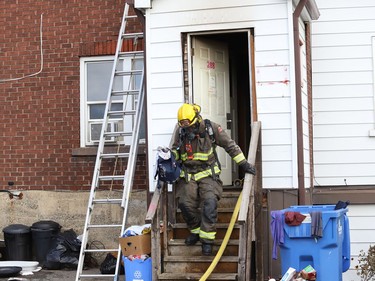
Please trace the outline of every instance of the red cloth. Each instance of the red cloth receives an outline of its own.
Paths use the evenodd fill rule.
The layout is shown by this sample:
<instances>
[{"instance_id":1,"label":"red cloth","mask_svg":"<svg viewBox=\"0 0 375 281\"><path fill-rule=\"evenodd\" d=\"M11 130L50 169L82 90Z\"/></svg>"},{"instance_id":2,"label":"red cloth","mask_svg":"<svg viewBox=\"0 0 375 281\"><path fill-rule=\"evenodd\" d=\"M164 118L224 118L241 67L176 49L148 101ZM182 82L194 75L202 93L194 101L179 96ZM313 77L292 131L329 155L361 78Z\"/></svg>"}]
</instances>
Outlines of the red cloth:
<instances>
[{"instance_id":1,"label":"red cloth","mask_svg":"<svg viewBox=\"0 0 375 281\"><path fill-rule=\"evenodd\" d=\"M297 226L301 224L302 222L306 217L307 216L300 214L302 213L296 212L285 212L284 217L285 215L285 223L291 226Z\"/></svg>"}]
</instances>

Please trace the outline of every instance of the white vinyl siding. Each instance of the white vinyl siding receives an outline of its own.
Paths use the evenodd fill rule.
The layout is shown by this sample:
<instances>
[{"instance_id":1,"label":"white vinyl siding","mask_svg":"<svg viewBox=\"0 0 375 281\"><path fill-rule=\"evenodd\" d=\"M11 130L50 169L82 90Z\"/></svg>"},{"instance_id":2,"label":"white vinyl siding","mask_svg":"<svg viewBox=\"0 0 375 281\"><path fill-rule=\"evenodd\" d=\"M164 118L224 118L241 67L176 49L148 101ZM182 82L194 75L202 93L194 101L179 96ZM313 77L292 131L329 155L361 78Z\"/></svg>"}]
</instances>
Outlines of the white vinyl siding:
<instances>
[{"instance_id":1,"label":"white vinyl siding","mask_svg":"<svg viewBox=\"0 0 375 281\"><path fill-rule=\"evenodd\" d=\"M321 15L318 21L312 23L312 48L314 131L314 167L315 181L317 185L329 187L343 185L353 186L358 185L374 185L375 179L375 138L370 135L374 127L374 50L373 39L375 35L375 2L371 0L352 1L346 0L316 0ZM367 251L368 247L375 244L375 231L373 222L375 218L375 205L349 205L349 215L351 242L351 265L349 270L343 274L343 281L360 281L355 268L358 264L358 255L361 250Z\"/></svg>"},{"instance_id":2,"label":"white vinyl siding","mask_svg":"<svg viewBox=\"0 0 375 281\"><path fill-rule=\"evenodd\" d=\"M258 110L258 117L262 123L263 145L263 186L271 188L285 188L296 187L296 178L297 172L295 162L295 129L295 102L291 95L291 86L294 82L294 75L290 76L293 71L290 67L292 55L290 46L293 42L290 5L287 0L268 0L246 1L242 0L228 1L175 1L159 0L152 2L152 9L146 10L146 30L147 38L146 43L147 83L148 133L150 165L149 172L151 189L153 189L153 168L156 148L161 145L168 145L176 120L176 113L183 100L183 73L181 41L181 33L208 31L227 31L231 29L248 29L253 28L255 33L255 69Z\"/></svg>"},{"instance_id":3,"label":"white vinyl siding","mask_svg":"<svg viewBox=\"0 0 375 281\"><path fill-rule=\"evenodd\" d=\"M349 270L343 274L343 281L359 281L361 280L359 276L357 276L357 271L355 267L358 265L358 256L361 250L367 252L370 245L375 245L375 231L373 222L375 218L375 205L349 205L349 210L347 214L349 219L350 230L351 250L351 258L352 258Z\"/></svg>"},{"instance_id":4,"label":"white vinyl siding","mask_svg":"<svg viewBox=\"0 0 375 281\"><path fill-rule=\"evenodd\" d=\"M314 128L314 171L316 184L321 186L344 185L373 185L375 181L375 138L370 135L374 127L374 68L373 64L374 56L372 41L375 34L375 1L342 1L334 0L330 1L316 0L321 15L318 21L312 23L312 49Z\"/></svg>"},{"instance_id":5,"label":"white vinyl siding","mask_svg":"<svg viewBox=\"0 0 375 281\"><path fill-rule=\"evenodd\" d=\"M375 109L375 36L373 36L372 39L372 50L373 66L372 70L373 74L373 88L374 90L373 101L374 111ZM374 128L369 131L369 135L372 137L375 137L375 113L374 116Z\"/></svg>"}]
</instances>

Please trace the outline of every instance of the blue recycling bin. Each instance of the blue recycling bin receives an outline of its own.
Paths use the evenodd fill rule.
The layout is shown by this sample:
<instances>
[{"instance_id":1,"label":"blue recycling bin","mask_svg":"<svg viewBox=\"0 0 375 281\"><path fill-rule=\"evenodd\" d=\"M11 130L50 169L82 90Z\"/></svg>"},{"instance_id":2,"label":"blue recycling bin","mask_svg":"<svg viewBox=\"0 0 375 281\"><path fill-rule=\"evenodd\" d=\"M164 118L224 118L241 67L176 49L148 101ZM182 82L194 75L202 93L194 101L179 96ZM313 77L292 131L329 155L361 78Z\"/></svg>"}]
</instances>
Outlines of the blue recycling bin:
<instances>
[{"instance_id":1,"label":"blue recycling bin","mask_svg":"<svg viewBox=\"0 0 375 281\"><path fill-rule=\"evenodd\" d=\"M141 259L140 258L130 259L128 257L122 256L124 262L125 272L125 281L152 281L152 260L151 258Z\"/></svg>"},{"instance_id":2,"label":"blue recycling bin","mask_svg":"<svg viewBox=\"0 0 375 281\"><path fill-rule=\"evenodd\" d=\"M284 233L284 243L280 245L280 252L282 272L286 272L290 266L299 271L303 270L306 266L311 265L316 271L317 277L316 281L325 281L329 280L342 281L342 273L348 270L350 266L350 245L349 222L348 218L346 214L348 210L347 208L335 210L335 205L309 205L305 206L292 206L282 212L297 212L306 216L302 223L296 226L289 225L284 221L283 225ZM321 213L322 237L317 237L312 236L311 223L311 214L314 216Z\"/></svg>"}]
</instances>

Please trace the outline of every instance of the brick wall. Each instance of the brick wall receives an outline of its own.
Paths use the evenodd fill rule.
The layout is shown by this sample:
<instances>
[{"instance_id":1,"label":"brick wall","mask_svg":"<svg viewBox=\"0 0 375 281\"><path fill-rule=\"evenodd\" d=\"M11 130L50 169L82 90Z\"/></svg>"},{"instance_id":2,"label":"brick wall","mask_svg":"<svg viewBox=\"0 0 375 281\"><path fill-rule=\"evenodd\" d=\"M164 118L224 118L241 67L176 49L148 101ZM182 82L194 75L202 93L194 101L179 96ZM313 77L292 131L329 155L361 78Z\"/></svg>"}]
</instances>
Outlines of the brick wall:
<instances>
[{"instance_id":1,"label":"brick wall","mask_svg":"<svg viewBox=\"0 0 375 281\"><path fill-rule=\"evenodd\" d=\"M114 54L119 29L123 12L125 0L90 1L86 0L53 1L45 0L25 0L23 1L1 1L0 6L0 16L2 23L0 27L0 103L1 107L0 116L1 120L0 141L0 188L6 187L9 181L13 181L16 188L22 189L61 190L84 190L90 187L95 155L73 155L72 151L80 146L80 129L79 56L86 56ZM146 157L142 152L138 160L135 180L136 188L147 188ZM42 22L43 56L43 68L41 64L40 27ZM126 29L130 32L140 31L141 25L135 21L133 26ZM23 77L40 72L32 77Z\"/></svg>"}]
</instances>

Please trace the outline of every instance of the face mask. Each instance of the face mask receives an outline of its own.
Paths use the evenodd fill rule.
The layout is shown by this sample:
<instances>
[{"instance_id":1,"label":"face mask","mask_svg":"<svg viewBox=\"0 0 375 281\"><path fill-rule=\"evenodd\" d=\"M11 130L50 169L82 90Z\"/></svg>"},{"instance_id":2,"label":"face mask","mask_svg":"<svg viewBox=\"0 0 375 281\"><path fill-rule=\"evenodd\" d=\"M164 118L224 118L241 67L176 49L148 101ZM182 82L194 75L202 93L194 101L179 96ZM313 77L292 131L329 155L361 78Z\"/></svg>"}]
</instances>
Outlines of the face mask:
<instances>
[{"instance_id":1,"label":"face mask","mask_svg":"<svg viewBox=\"0 0 375 281\"><path fill-rule=\"evenodd\" d=\"M190 132L188 132L187 134L187 138L190 142L191 141L195 138L196 134L192 131Z\"/></svg>"},{"instance_id":2,"label":"face mask","mask_svg":"<svg viewBox=\"0 0 375 281\"><path fill-rule=\"evenodd\" d=\"M188 134L188 138L190 141L199 136L199 123L194 124L192 127L191 125L191 129Z\"/></svg>"}]
</instances>

